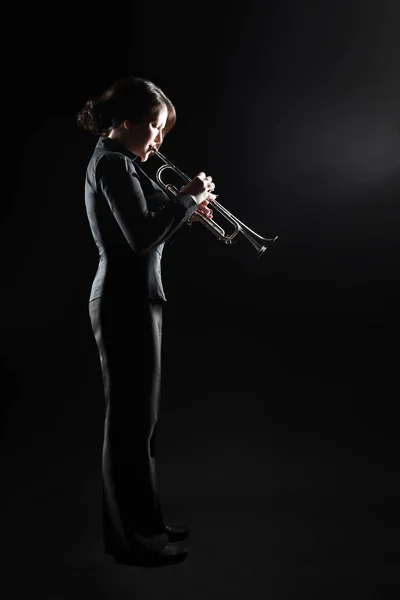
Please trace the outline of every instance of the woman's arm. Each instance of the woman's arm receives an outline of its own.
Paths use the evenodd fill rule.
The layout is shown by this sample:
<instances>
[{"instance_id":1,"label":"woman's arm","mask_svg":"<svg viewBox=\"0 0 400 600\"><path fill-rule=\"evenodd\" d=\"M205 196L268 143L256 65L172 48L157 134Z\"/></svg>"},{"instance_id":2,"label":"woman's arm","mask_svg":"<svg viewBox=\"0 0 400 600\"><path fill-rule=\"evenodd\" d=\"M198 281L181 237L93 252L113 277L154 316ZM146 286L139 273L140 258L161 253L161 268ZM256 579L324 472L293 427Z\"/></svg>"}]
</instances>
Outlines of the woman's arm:
<instances>
[{"instance_id":1,"label":"woman's arm","mask_svg":"<svg viewBox=\"0 0 400 600\"><path fill-rule=\"evenodd\" d=\"M143 253L155 246L168 240L182 224L186 223L197 209L197 204L190 194L182 193L171 200L159 205L156 209L150 211L134 166L130 160L118 154L102 156L97 165L96 176L98 190L103 193L117 222L127 241L135 252Z\"/></svg>"}]
</instances>

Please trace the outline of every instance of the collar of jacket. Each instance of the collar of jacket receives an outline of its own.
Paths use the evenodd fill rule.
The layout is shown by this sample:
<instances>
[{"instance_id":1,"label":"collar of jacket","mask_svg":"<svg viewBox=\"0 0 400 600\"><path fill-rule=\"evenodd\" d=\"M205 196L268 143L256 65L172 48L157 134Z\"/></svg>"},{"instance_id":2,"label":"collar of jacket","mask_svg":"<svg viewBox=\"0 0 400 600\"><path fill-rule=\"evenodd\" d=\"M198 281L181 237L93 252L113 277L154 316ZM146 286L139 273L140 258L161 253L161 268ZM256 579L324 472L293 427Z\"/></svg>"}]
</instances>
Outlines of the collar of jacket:
<instances>
[{"instance_id":1,"label":"collar of jacket","mask_svg":"<svg viewBox=\"0 0 400 600\"><path fill-rule=\"evenodd\" d=\"M98 141L96 147L99 148L104 148L108 150L115 151L123 154L129 158L133 161L140 162L139 156L130 151L124 146L118 142L114 139L107 137L101 137Z\"/></svg>"}]
</instances>

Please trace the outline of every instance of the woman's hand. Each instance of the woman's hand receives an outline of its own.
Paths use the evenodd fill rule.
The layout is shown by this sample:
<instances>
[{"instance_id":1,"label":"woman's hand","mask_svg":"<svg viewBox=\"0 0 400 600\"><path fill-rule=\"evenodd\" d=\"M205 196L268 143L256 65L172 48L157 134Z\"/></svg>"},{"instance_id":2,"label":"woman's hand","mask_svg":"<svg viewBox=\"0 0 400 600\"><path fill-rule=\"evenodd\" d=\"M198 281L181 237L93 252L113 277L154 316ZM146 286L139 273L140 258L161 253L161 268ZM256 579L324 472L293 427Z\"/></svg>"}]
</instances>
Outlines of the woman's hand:
<instances>
[{"instance_id":1,"label":"woman's hand","mask_svg":"<svg viewBox=\"0 0 400 600\"><path fill-rule=\"evenodd\" d=\"M197 205L201 204L209 199L216 199L210 197L215 195L212 193L215 188L215 185L212 180L212 176L206 176L204 172L200 172L199 174L195 176L192 180L180 189L180 191L191 195L194 199Z\"/></svg>"},{"instance_id":2,"label":"woman's hand","mask_svg":"<svg viewBox=\"0 0 400 600\"><path fill-rule=\"evenodd\" d=\"M205 216L211 219L213 215L212 209L208 206L211 201L216 199L218 197L211 192L215 189L215 185L212 180L212 176L206 176L204 172L200 172L197 176L192 179L189 183L181 187L180 191L192 195L197 204L197 213L201 212ZM194 213L190 219L193 222L199 220L198 214Z\"/></svg>"},{"instance_id":3,"label":"woman's hand","mask_svg":"<svg viewBox=\"0 0 400 600\"><path fill-rule=\"evenodd\" d=\"M199 215L195 214L200 212L206 216L207 218L212 219L213 215L213 211L208 206L210 201L215 199L218 196L214 194L209 194L209 198L198 204L197 212L193 214L190 220L193 222L200 220L198 216Z\"/></svg>"}]
</instances>

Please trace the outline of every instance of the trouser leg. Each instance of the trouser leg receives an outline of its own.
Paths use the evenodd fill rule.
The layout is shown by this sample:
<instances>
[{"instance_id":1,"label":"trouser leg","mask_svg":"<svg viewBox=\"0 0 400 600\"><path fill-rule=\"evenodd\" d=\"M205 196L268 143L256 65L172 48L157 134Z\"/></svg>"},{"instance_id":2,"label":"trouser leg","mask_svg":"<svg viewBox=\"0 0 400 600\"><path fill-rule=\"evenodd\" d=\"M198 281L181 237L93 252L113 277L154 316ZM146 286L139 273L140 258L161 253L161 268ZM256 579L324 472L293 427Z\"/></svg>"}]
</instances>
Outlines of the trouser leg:
<instances>
[{"instance_id":1,"label":"trouser leg","mask_svg":"<svg viewBox=\"0 0 400 600\"><path fill-rule=\"evenodd\" d=\"M155 435L158 418L161 374L162 303L150 302L139 307L127 307L109 300L98 299L90 303L89 308L93 330L99 350L105 395L105 415L102 466L103 529L105 550L131 551L137 546L165 539L163 517L157 483L155 456Z\"/></svg>"}]
</instances>

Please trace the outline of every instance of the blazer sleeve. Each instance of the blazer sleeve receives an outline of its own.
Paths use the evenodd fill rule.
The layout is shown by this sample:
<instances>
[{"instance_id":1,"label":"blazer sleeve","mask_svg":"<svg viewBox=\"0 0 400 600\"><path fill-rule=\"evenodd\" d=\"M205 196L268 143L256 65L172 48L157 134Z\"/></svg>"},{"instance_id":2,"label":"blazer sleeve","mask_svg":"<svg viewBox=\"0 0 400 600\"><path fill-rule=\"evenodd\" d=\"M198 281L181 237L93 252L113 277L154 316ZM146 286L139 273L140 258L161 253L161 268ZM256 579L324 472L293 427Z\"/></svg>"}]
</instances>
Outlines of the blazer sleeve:
<instances>
[{"instance_id":1,"label":"blazer sleeve","mask_svg":"<svg viewBox=\"0 0 400 600\"><path fill-rule=\"evenodd\" d=\"M103 194L125 238L134 251L141 254L166 241L184 224L197 209L197 204L189 194L178 194L175 198L161 202L154 210L149 210L148 204L132 161L119 154L111 154L102 156L96 167L96 178L98 190Z\"/></svg>"}]
</instances>

